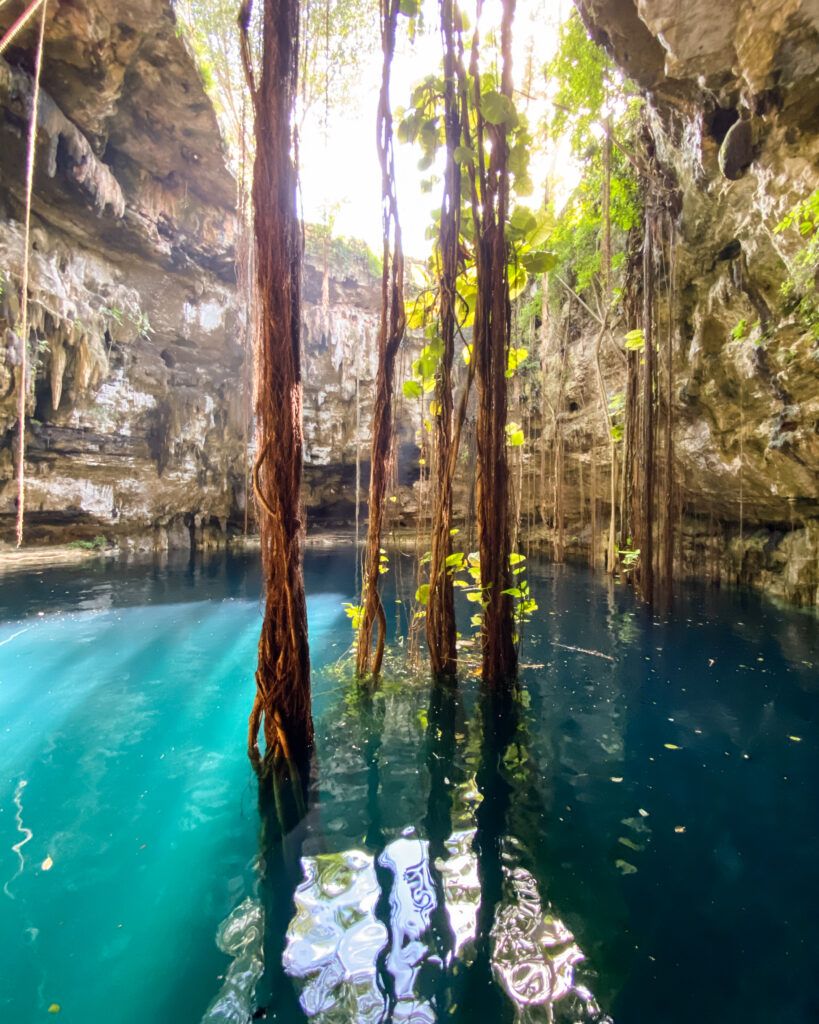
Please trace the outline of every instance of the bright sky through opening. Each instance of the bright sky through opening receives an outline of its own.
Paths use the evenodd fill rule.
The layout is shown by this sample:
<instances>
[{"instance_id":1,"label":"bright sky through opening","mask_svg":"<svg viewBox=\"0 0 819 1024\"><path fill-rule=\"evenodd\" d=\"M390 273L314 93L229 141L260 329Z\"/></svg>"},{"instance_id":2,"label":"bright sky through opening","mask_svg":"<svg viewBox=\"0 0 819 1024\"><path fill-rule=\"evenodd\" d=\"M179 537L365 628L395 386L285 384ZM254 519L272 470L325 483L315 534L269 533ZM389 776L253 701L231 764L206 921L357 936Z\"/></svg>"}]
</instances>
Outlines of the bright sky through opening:
<instances>
[{"instance_id":1,"label":"bright sky through opening","mask_svg":"<svg viewBox=\"0 0 819 1024\"><path fill-rule=\"evenodd\" d=\"M380 47L376 47L372 58L364 65L352 102L342 114L331 112L326 134L315 118L307 120L300 143L300 171L304 217L308 222L323 223L327 214L334 218L333 235L363 239L378 256L382 251L381 177L376 148L376 115L381 73ZM570 9L568 0L548 4L547 0L518 0L513 29L513 61L516 106L528 116L535 145L531 160L531 176L536 191L523 202L535 209L541 205L546 178L555 176L557 166L565 167L564 153L559 160L538 148L539 122L545 113L543 66L553 55L557 44L559 25ZM405 254L420 258L429 254L432 242L426 238L432 212L441 204L443 159L442 154L430 170L419 172L420 147L395 141L395 154L398 202ZM407 18L399 18L399 43L392 68L391 100L393 110L408 106L413 86L423 77L438 70L442 61L437 2L424 0L425 30L410 44L406 34ZM481 22L482 33L500 21L500 2L491 0L485 4ZM420 180L433 174L439 178L429 193L422 193ZM472 25L475 20L468 3L463 6ZM531 81L522 81L531 63Z\"/></svg>"}]
</instances>

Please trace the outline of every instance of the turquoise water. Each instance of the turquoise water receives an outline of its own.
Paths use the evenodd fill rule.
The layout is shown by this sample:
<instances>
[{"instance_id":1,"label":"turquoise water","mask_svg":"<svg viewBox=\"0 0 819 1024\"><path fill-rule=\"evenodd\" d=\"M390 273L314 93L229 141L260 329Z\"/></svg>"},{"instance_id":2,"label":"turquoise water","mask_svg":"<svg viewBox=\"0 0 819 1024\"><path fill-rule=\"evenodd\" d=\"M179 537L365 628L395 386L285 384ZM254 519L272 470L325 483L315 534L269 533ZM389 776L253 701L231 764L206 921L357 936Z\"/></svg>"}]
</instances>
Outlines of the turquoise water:
<instances>
[{"instance_id":1,"label":"turquoise water","mask_svg":"<svg viewBox=\"0 0 819 1024\"><path fill-rule=\"evenodd\" d=\"M541 607L525 639L522 700L509 718L481 702L474 677L466 677L456 697L389 673L378 692L363 694L327 668L350 641L342 602L354 597L352 554L310 553L306 571L318 744L307 816L288 842L287 867L259 890L257 789L243 749L260 618L258 569L251 559L223 558L166 565L97 566L4 578L0 594L0 1020L22 1024L45 1019L55 1003L62 1019L83 1024L247 1020L254 1011L281 1020L381 1020L471 1020L556 1020L798 1022L819 1019L819 1002L813 991L815 910L819 903L819 759L817 618L778 609L751 595L687 591L671 615L654 618L623 589L576 569L533 565L529 576ZM282 920L284 955L261 974L259 910Z\"/></svg>"}]
</instances>

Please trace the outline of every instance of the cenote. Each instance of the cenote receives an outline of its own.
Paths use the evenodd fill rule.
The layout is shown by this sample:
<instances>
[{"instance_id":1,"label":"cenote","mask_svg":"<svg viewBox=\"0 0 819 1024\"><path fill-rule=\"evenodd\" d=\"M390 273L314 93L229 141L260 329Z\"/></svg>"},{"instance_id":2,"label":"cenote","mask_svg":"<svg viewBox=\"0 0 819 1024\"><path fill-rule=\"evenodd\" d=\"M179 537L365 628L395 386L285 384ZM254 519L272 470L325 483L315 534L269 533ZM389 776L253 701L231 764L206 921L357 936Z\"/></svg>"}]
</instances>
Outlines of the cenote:
<instances>
[{"instance_id":1,"label":"cenote","mask_svg":"<svg viewBox=\"0 0 819 1024\"><path fill-rule=\"evenodd\" d=\"M4 955L0 1018L22 1024L44 1019L50 1009L68 1022L301 1020L721 1022L808 1021L819 1016L819 1000L812 986L818 889L817 620L742 592L682 589L671 612L659 618L622 587L580 568L533 562L528 573L540 607L526 633L519 693L505 708L486 699L468 668L456 689L442 689L401 667L406 621L393 593L391 664L376 688L361 688L337 661L351 643L343 602L354 599L354 556L348 549L308 552L306 566L316 740L306 814L298 826L260 860L258 788L244 749L260 617L258 564L244 556L115 566L108 562L4 578L0 643L0 938ZM391 581L406 557L393 552Z\"/></svg>"}]
</instances>

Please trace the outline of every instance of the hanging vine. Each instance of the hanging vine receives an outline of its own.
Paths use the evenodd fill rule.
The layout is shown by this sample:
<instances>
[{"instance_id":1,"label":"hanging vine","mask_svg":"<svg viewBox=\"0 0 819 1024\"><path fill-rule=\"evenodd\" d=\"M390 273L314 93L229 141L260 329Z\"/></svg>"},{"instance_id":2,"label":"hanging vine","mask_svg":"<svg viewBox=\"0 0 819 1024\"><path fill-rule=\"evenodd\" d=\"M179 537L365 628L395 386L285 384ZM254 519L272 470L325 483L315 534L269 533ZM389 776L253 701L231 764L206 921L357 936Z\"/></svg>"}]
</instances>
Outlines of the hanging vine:
<instances>
[{"instance_id":1,"label":"hanging vine","mask_svg":"<svg viewBox=\"0 0 819 1024\"><path fill-rule=\"evenodd\" d=\"M301 264L303 240L296 212L296 173L291 154L293 139L291 121L298 80L298 0L264 0L262 61L257 82L248 35L252 0L244 0L239 14L243 64L254 109L256 150L253 180L254 225L256 246L255 407L257 426L257 453L252 476L258 506L266 593L264 618L259 642L255 698L249 722L248 747L253 763L260 767L258 737L261 727L266 741L264 767L303 760L313 743L306 605L302 567L303 512L300 496L303 454L301 356Z\"/></svg>"},{"instance_id":2,"label":"hanging vine","mask_svg":"<svg viewBox=\"0 0 819 1024\"><path fill-rule=\"evenodd\" d=\"M392 118L389 93L391 65L395 49L397 20L400 8L400 0L381 0L381 33L383 58L381 87L379 100L377 142L382 179L383 231L383 254L381 318L378 340L378 365L375 388L369 498L369 520L356 658L358 675L380 674L386 639L386 618L378 587L381 564L381 539L392 436L392 405L395 359L404 334L406 320L403 289L404 263L395 185ZM373 630L377 626L376 647L373 653Z\"/></svg>"},{"instance_id":3,"label":"hanging vine","mask_svg":"<svg viewBox=\"0 0 819 1024\"><path fill-rule=\"evenodd\" d=\"M22 259L21 310L21 356L18 410L18 503L16 527L16 547L22 546L24 534L25 490L25 420L28 389L28 295L30 232L32 194L35 165L40 83L47 5L47 0L43 0L36 56L28 139L24 236ZM2 49L36 9L37 2L29 8L4 37Z\"/></svg>"}]
</instances>

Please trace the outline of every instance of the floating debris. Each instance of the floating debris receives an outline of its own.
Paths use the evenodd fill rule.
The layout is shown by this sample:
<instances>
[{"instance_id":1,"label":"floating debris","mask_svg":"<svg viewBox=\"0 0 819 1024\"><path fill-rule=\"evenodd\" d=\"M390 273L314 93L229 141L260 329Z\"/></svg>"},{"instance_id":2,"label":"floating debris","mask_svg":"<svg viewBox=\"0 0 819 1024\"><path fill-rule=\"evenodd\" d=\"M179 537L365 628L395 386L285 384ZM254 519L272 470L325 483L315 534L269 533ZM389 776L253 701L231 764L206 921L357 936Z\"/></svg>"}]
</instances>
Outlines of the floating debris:
<instances>
[{"instance_id":1,"label":"floating debris","mask_svg":"<svg viewBox=\"0 0 819 1024\"><path fill-rule=\"evenodd\" d=\"M45 871L49 871L53 866L54 862L49 854L44 860L41 865L41 870Z\"/></svg>"},{"instance_id":2,"label":"floating debris","mask_svg":"<svg viewBox=\"0 0 819 1024\"><path fill-rule=\"evenodd\" d=\"M597 657L614 662L617 660L613 657L598 651L560 643L552 640L552 645L564 649Z\"/></svg>"},{"instance_id":3,"label":"floating debris","mask_svg":"<svg viewBox=\"0 0 819 1024\"><path fill-rule=\"evenodd\" d=\"M623 875L629 875L637 873L638 868L626 861L621 859L617 859L614 864Z\"/></svg>"}]
</instances>

